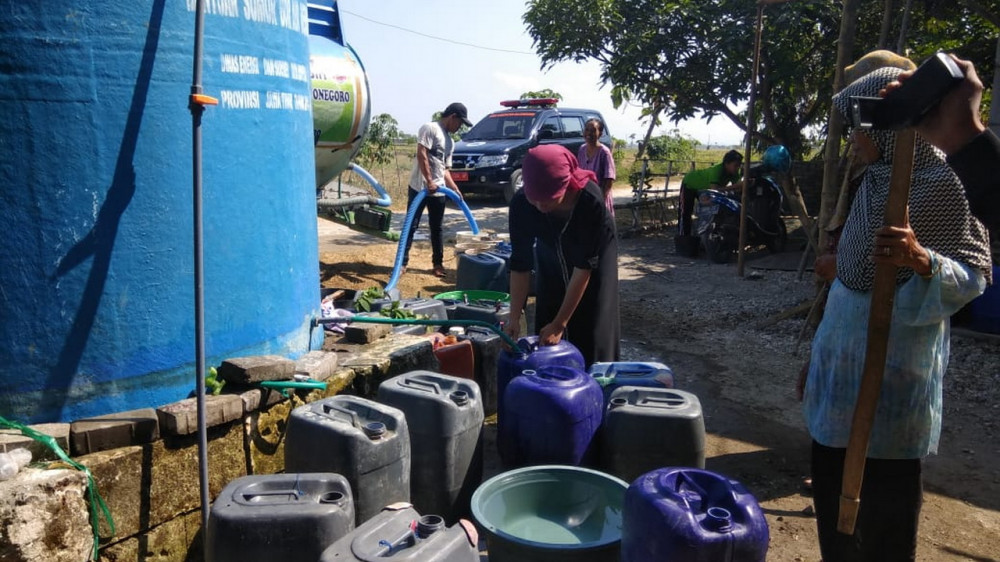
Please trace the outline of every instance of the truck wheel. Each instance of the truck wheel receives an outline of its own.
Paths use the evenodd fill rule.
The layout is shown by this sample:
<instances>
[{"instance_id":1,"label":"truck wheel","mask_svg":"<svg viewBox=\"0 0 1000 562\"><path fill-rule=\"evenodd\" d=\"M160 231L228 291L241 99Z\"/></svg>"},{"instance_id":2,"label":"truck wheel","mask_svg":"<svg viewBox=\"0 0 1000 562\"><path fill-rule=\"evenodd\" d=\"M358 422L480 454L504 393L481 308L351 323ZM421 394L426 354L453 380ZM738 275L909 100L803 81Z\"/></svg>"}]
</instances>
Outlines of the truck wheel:
<instances>
[{"instance_id":1,"label":"truck wheel","mask_svg":"<svg viewBox=\"0 0 1000 562\"><path fill-rule=\"evenodd\" d=\"M510 203L516 193L523 188L522 171L518 169L511 174L510 182L504 188L503 194L505 202Z\"/></svg>"}]
</instances>

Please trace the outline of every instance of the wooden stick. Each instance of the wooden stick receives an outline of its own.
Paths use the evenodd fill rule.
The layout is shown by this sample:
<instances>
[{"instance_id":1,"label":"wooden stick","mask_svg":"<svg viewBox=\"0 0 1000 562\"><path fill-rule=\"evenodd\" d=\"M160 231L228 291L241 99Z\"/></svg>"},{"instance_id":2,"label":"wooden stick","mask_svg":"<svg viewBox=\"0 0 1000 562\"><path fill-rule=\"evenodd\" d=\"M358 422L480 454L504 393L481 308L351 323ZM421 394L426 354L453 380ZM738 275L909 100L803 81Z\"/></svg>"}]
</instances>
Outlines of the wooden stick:
<instances>
[{"instance_id":1,"label":"wooden stick","mask_svg":"<svg viewBox=\"0 0 1000 562\"><path fill-rule=\"evenodd\" d=\"M820 310L825 306L825 302L830 288L830 282L824 282L817 295L811 307L796 339L794 348L792 354L794 356L798 356L798 351L807 329L816 323L817 318L820 314Z\"/></svg>"},{"instance_id":2,"label":"wooden stick","mask_svg":"<svg viewBox=\"0 0 1000 562\"><path fill-rule=\"evenodd\" d=\"M757 323L755 327L759 329L765 328L778 323L789 318L805 313L812 307L812 301L805 301L780 312Z\"/></svg>"},{"instance_id":3,"label":"wooden stick","mask_svg":"<svg viewBox=\"0 0 1000 562\"><path fill-rule=\"evenodd\" d=\"M860 503L859 499L868 447L887 357L888 339L895 293L897 267L891 264L876 264L871 300L865 360L859 393L853 416L851 430L844 463L838 522L838 532L853 535ZM912 170L915 134L911 128L897 133L888 198L885 209L884 224L890 226L905 226L907 219L907 208Z\"/></svg>"}]
</instances>

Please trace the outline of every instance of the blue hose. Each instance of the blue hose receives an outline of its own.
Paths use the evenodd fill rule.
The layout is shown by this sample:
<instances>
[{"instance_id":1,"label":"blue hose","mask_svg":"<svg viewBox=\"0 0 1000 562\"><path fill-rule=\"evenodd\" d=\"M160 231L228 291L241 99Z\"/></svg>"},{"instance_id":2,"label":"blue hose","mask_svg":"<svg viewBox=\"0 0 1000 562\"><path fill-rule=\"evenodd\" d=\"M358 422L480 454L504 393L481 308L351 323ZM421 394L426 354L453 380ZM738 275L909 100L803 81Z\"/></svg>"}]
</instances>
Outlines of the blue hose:
<instances>
[{"instance_id":1,"label":"blue hose","mask_svg":"<svg viewBox=\"0 0 1000 562\"><path fill-rule=\"evenodd\" d=\"M479 235L480 230L465 200L452 190L444 186L440 186L439 190L452 200L463 212L470 226L471 231L475 235Z\"/></svg>"},{"instance_id":2,"label":"blue hose","mask_svg":"<svg viewBox=\"0 0 1000 562\"><path fill-rule=\"evenodd\" d=\"M375 201L374 204L379 206L386 207L391 206L391 197L387 192L378 182L374 177L360 166L353 162L348 165L348 170L352 170L368 182L375 190L381 198Z\"/></svg>"},{"instance_id":3,"label":"blue hose","mask_svg":"<svg viewBox=\"0 0 1000 562\"><path fill-rule=\"evenodd\" d=\"M416 211L427 194L427 190L423 189L415 196L409 207L403 224L392 273L384 291L395 288L401 274L402 263L408 238L410 234L412 222ZM438 187L438 190L458 205L463 212L474 235L479 233L479 228L467 204L456 192L442 185Z\"/></svg>"},{"instance_id":4,"label":"blue hose","mask_svg":"<svg viewBox=\"0 0 1000 562\"><path fill-rule=\"evenodd\" d=\"M397 251L392 272L385 289L387 291L395 287L399 279L401 271L403 258L405 253L406 243L409 236L412 222L416 211L419 207L426 195L426 190L421 190L414 198L410 204L402 227L398 244Z\"/></svg>"}]
</instances>

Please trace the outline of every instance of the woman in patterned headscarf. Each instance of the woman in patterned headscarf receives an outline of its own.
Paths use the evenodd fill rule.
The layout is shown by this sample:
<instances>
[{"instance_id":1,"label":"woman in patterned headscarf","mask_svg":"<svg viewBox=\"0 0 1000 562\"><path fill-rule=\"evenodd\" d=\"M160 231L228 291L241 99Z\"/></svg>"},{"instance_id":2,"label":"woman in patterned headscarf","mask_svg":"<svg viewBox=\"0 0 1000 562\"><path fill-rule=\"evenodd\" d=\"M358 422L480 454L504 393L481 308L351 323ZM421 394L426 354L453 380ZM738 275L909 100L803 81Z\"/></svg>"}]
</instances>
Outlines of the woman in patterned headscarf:
<instances>
[{"instance_id":1,"label":"woman in patterned headscarf","mask_svg":"<svg viewBox=\"0 0 1000 562\"><path fill-rule=\"evenodd\" d=\"M836 274L823 319L814 338L803 399L804 412L813 441L812 458L813 489L821 550L824 560L910 560L915 559L917 527L922 499L921 458L937 451L942 413L942 379L948 363L950 316L982 292L990 279L991 264L986 230L970 213L961 184L945 162L942 153L917 136L908 206L908 224L902 228L882 227L896 136L891 130L857 130L853 132L856 154L869 162L845 225L837 251ZM886 262L899 267L883 381L868 450L856 529L852 536L836 532L843 464L864 365L868 320L875 265ZM834 105L847 117L851 96L874 96L902 71L897 68L879 68L858 79L834 97Z\"/></svg>"},{"instance_id":2,"label":"woman in patterned headscarf","mask_svg":"<svg viewBox=\"0 0 1000 562\"><path fill-rule=\"evenodd\" d=\"M528 295L532 268L536 273L536 310L535 329L541 345L554 345L564 337L580 350L588 367L594 362L618 361L620 336L617 264L617 240L614 219L606 207L604 195L592 171L581 169L575 156L561 145L538 145L527 152L522 165L524 188L512 199L509 209L509 227L512 249L510 264L511 307L506 332L513 337L518 337L520 317Z\"/></svg>"}]
</instances>

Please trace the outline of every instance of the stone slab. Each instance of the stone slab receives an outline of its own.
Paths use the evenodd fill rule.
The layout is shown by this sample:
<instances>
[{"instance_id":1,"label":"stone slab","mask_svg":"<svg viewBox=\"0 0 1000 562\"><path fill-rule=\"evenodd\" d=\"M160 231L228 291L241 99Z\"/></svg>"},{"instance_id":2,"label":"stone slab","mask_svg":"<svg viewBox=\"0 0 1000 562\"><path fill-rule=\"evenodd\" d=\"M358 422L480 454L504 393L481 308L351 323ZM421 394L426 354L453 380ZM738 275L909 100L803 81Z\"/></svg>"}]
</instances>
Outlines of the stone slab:
<instances>
[{"instance_id":1,"label":"stone slab","mask_svg":"<svg viewBox=\"0 0 1000 562\"><path fill-rule=\"evenodd\" d=\"M58 456L47 446L42 443L22 434L19 430L3 429L0 433L0 451L5 452L18 448L25 448L32 452L32 461L46 461L57 460ZM70 446L69 441L70 423L47 423L27 426L32 430L55 438L57 444L65 453L70 454Z\"/></svg>"},{"instance_id":2,"label":"stone slab","mask_svg":"<svg viewBox=\"0 0 1000 562\"><path fill-rule=\"evenodd\" d=\"M344 328L344 336L347 341L352 343L365 344L373 343L389 335L392 331L392 326L384 324L352 324Z\"/></svg>"},{"instance_id":3,"label":"stone slab","mask_svg":"<svg viewBox=\"0 0 1000 562\"><path fill-rule=\"evenodd\" d=\"M330 377L334 372L337 366L337 354L333 352L317 350L313 350L305 354L295 361L295 366L294 373L304 375L318 381L324 381Z\"/></svg>"},{"instance_id":4,"label":"stone slab","mask_svg":"<svg viewBox=\"0 0 1000 562\"><path fill-rule=\"evenodd\" d=\"M239 384L251 384L264 381L287 380L292 378L295 368L295 362L282 356L274 355L263 355L232 358L223 361L217 370L218 377L232 383Z\"/></svg>"},{"instance_id":5,"label":"stone slab","mask_svg":"<svg viewBox=\"0 0 1000 562\"><path fill-rule=\"evenodd\" d=\"M202 560L201 529L201 516L199 510L176 518L156 527L106 546L100 550L100 562L186 562Z\"/></svg>"},{"instance_id":6,"label":"stone slab","mask_svg":"<svg viewBox=\"0 0 1000 562\"><path fill-rule=\"evenodd\" d=\"M115 542L142 533L200 508L199 451L197 435L179 437L168 436L153 443L98 452L78 457L77 461L88 467L116 522ZM248 473L243 424L235 423L210 429L208 433L208 470L210 499L216 497L227 483Z\"/></svg>"},{"instance_id":7,"label":"stone slab","mask_svg":"<svg viewBox=\"0 0 1000 562\"><path fill-rule=\"evenodd\" d=\"M159 438L159 423L156 411L152 407L74 421L70 428L70 440L72 455L76 456L115 448L152 442Z\"/></svg>"},{"instance_id":8,"label":"stone slab","mask_svg":"<svg viewBox=\"0 0 1000 562\"><path fill-rule=\"evenodd\" d=\"M188 435L197 432L197 398L190 398L162 406L156 410L159 421L161 433L165 435ZM239 395L223 394L218 396L209 395L205 396L205 420L208 427L218 426L242 418L244 407L243 401Z\"/></svg>"},{"instance_id":9,"label":"stone slab","mask_svg":"<svg viewBox=\"0 0 1000 562\"><path fill-rule=\"evenodd\" d=\"M264 408L270 407L287 399L279 392L272 389L252 388L238 393L243 403L245 414Z\"/></svg>"}]
</instances>

